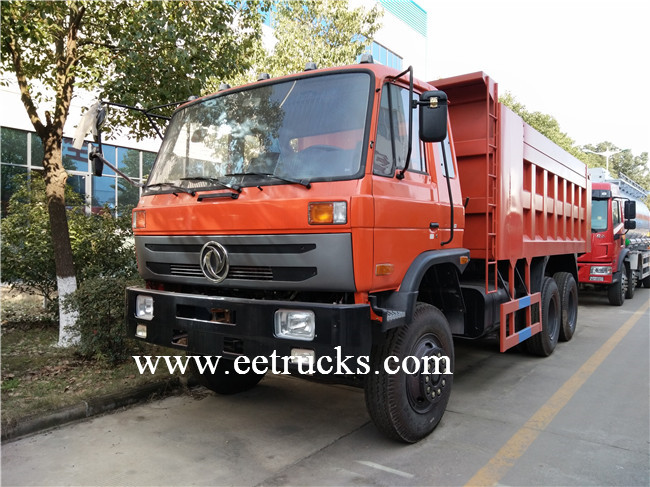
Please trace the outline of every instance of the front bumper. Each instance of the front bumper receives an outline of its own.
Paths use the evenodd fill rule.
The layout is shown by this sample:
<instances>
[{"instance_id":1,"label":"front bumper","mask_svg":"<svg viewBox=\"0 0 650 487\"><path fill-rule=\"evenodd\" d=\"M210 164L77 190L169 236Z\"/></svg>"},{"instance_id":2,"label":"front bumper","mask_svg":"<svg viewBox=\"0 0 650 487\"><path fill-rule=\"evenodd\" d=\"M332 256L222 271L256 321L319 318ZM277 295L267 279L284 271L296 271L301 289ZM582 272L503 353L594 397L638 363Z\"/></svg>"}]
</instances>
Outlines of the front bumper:
<instances>
[{"instance_id":1,"label":"front bumper","mask_svg":"<svg viewBox=\"0 0 650 487\"><path fill-rule=\"evenodd\" d=\"M290 356L293 348L314 350L316 358L324 356L335 358L337 354L335 347L341 347L338 353L355 357L370 355L372 325L369 305L349 305L262 300L188 294L131 287L126 290L127 335L135 338L138 325L146 325L146 338L140 338L145 341L163 346L186 350L193 355L217 355L234 359L243 355L252 359L257 356ZM274 333L274 315L277 310L286 308L294 310L311 310L315 316L315 338L311 341L277 338ZM153 316L149 321L136 318L136 298L139 294L153 298Z\"/></svg>"},{"instance_id":2,"label":"front bumper","mask_svg":"<svg viewBox=\"0 0 650 487\"><path fill-rule=\"evenodd\" d=\"M583 263L585 264L578 263L578 273L579 283L586 284L591 284L598 285L602 284L607 285L611 284L617 281L615 272L609 273L610 274L593 273L592 270L595 267L602 267L607 266L607 264L597 263Z\"/></svg>"}]
</instances>

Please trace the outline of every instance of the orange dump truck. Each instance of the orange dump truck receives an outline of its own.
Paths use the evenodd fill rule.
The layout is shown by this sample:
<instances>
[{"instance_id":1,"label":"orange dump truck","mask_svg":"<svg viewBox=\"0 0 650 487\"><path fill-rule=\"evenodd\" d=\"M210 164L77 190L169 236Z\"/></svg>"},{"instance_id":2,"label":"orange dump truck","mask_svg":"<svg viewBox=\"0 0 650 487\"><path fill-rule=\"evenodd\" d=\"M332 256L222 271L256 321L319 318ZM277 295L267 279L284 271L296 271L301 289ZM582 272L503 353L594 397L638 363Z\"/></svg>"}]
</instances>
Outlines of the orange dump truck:
<instances>
[{"instance_id":1,"label":"orange dump truck","mask_svg":"<svg viewBox=\"0 0 650 487\"><path fill-rule=\"evenodd\" d=\"M425 83L412 78L412 69L401 73L368 60L357 65L305 72L224 90L181 106L174 114L132 220L139 268L147 286L127 289L127 323L131 337L182 350L197 359L202 382L215 391L231 394L254 386L268 370L310 374L311 378L362 385L365 389L368 410L377 427L389 437L412 443L429 434L439 422L451 394L454 362L453 337L479 338L496 333L504 350L523 342L533 354L550 355L559 339L570 340L577 321L577 254L587 252L590 240L590 190L586 167L527 125L497 100L497 86L484 72ZM221 357L212 371L210 357Z\"/></svg>"}]
</instances>

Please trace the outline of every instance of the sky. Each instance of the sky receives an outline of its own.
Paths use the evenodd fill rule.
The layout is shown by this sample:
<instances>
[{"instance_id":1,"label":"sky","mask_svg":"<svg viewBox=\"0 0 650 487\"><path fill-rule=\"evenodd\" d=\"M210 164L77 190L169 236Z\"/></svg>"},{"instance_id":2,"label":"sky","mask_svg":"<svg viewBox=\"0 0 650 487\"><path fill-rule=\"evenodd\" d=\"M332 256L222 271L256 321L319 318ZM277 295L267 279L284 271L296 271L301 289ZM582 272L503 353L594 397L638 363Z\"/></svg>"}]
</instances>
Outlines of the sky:
<instances>
[{"instance_id":1,"label":"sky","mask_svg":"<svg viewBox=\"0 0 650 487\"><path fill-rule=\"evenodd\" d=\"M430 0L417 0L428 10L428 71L431 79L483 71L499 84L499 93L509 92L530 111L538 111L553 116L559 123L562 131L566 133L580 146L608 141L620 149L630 149L637 157L643 152L650 152L650 0L452 0L440 3Z\"/></svg>"}]
</instances>

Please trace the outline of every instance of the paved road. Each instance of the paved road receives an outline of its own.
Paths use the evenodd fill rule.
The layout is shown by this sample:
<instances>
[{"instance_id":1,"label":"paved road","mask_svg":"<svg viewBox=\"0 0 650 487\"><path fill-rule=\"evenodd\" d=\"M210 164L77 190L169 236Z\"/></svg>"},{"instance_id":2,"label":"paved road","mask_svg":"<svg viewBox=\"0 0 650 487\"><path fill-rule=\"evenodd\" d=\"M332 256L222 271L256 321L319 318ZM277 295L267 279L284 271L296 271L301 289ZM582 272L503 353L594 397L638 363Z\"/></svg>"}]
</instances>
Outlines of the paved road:
<instances>
[{"instance_id":1,"label":"paved road","mask_svg":"<svg viewBox=\"0 0 650 487\"><path fill-rule=\"evenodd\" d=\"M605 295L581 295L578 330L571 342L559 345L552 357L541 359L514 352L499 355L494 342L456 343L457 366L452 397L443 420L432 436L412 446L393 443L380 436L367 417L362 391L353 388L315 384L293 378L269 376L255 389L237 396L217 396L201 388L192 396L173 397L2 445L2 485L461 485L472 484L531 485L648 485L650 481L649 370L650 289L638 289L635 298L619 308L608 306Z\"/></svg>"}]
</instances>

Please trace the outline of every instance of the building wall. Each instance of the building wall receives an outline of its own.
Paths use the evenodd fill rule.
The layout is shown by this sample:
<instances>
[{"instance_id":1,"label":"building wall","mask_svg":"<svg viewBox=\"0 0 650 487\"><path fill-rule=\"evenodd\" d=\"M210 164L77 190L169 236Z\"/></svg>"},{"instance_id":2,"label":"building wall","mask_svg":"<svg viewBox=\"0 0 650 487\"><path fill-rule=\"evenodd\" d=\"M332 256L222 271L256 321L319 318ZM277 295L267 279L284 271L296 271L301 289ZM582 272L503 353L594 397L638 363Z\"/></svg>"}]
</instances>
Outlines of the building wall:
<instances>
[{"instance_id":1,"label":"building wall","mask_svg":"<svg viewBox=\"0 0 650 487\"><path fill-rule=\"evenodd\" d=\"M379 3L385 11L382 20L382 27L375 37L375 42L385 47L402 58L402 69L412 65L414 69L414 75L421 79L426 79L428 67L427 62L427 23L428 13L419 4L411 0L380 0ZM367 5L368 1L359 3Z\"/></svg>"},{"instance_id":2,"label":"building wall","mask_svg":"<svg viewBox=\"0 0 650 487\"><path fill-rule=\"evenodd\" d=\"M35 133L19 95L18 87L14 84L0 89L0 106L4 107L0 112L0 169L2 214L5 214L8 201L16 184L15 176L43 170L43 151L40 139ZM106 205L117 212L135 205L139 196L139 190L117 177L113 171L106 168L102 177L96 177L92 175L88 160L89 142L80 151L71 147L76 124L80 121L83 102L80 98L76 98L72 105L64 130L63 151L63 164L69 175L68 184L85 199L88 208L97 211ZM148 140L139 142L124 136L120 136L113 140L107 141L102 148L106 159L137 181L142 182L151 169L155 156L160 144L160 140ZM92 96L85 95L88 105L93 102Z\"/></svg>"}]
</instances>

